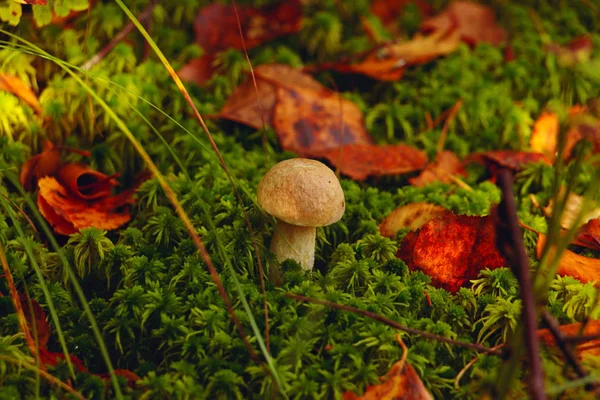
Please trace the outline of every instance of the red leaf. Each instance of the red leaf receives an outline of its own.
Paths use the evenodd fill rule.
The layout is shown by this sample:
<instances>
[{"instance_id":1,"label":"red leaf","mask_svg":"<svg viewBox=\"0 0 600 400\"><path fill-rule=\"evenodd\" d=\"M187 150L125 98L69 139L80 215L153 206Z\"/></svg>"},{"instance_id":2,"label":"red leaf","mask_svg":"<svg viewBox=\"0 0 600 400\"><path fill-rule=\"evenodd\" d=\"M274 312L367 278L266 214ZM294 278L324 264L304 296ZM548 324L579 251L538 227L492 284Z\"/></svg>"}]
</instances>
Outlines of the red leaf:
<instances>
[{"instance_id":1,"label":"red leaf","mask_svg":"<svg viewBox=\"0 0 600 400\"><path fill-rule=\"evenodd\" d=\"M486 165L492 174L499 168L508 168L514 171L520 171L526 163L540 162L544 162L550 165L551 163L543 153L523 152L515 150L497 150L480 153L474 153L468 156L464 161L466 163L473 161L482 163Z\"/></svg>"},{"instance_id":2,"label":"red leaf","mask_svg":"<svg viewBox=\"0 0 600 400\"><path fill-rule=\"evenodd\" d=\"M39 303L33 299L28 298L27 294L19 293L19 298L23 309L23 313L33 337L34 334L33 323L35 320L35 325L37 337L37 343L39 348L46 348L50 337L50 328L43 310ZM31 310L29 306L29 302L30 300L33 311L33 315L31 314Z\"/></svg>"},{"instance_id":3,"label":"red leaf","mask_svg":"<svg viewBox=\"0 0 600 400\"><path fill-rule=\"evenodd\" d=\"M26 191L32 191L36 186L39 179L45 176L54 176L58 170L60 163L60 154L59 149L55 147L50 141L45 141L43 152L28 159L22 167L20 175L20 183Z\"/></svg>"},{"instance_id":4,"label":"red leaf","mask_svg":"<svg viewBox=\"0 0 600 400\"><path fill-rule=\"evenodd\" d=\"M339 168L340 172L356 180L362 180L370 176L397 175L421 169L427 164L427 158L424 152L407 145L402 144L394 145L379 145L356 143L355 144L345 145L342 149L336 148L321 153L320 156L326 158L330 163Z\"/></svg>"},{"instance_id":5,"label":"red leaf","mask_svg":"<svg viewBox=\"0 0 600 400\"><path fill-rule=\"evenodd\" d=\"M559 326L560 331L566 336L578 336L576 335L591 336L598 335L600 332L600 320L590 320L585 326L582 332L580 333L582 325L581 323L576 323ZM587 355L596 356L600 356L600 338L584 341L578 343L575 350L578 357L589 356ZM539 340L548 345L555 346L556 343L552 334L548 329L538 329L537 333Z\"/></svg>"},{"instance_id":6,"label":"red leaf","mask_svg":"<svg viewBox=\"0 0 600 400\"><path fill-rule=\"evenodd\" d=\"M494 13L489 7L475 3L464 1L455 1L448 6L443 12L425 21L421 26L421 30L426 33L442 31L447 31L451 29L457 29L461 39L471 45L475 45L481 42L487 42L496 45L503 43L506 39L506 33L503 28L497 25Z\"/></svg>"},{"instance_id":7,"label":"red leaf","mask_svg":"<svg viewBox=\"0 0 600 400\"><path fill-rule=\"evenodd\" d=\"M301 28L302 18L302 8L299 0L289 0L258 9L245 6L237 6L238 12L246 46L249 49L286 34L297 32ZM195 20L194 28L196 35L196 41L206 52L212 54L230 48L243 49L235 11L233 5L212 4L201 9Z\"/></svg>"},{"instance_id":8,"label":"red leaf","mask_svg":"<svg viewBox=\"0 0 600 400\"><path fill-rule=\"evenodd\" d=\"M415 4L419 9L422 15L427 15L431 14L432 9L430 5L421 0L374 0L371 5L371 12L379 18L383 25L388 25L395 24L402 11L411 3Z\"/></svg>"},{"instance_id":9,"label":"red leaf","mask_svg":"<svg viewBox=\"0 0 600 400\"><path fill-rule=\"evenodd\" d=\"M44 348L40 348L40 360L42 364L48 365L55 366L61 361L66 360L65 354L57 352L51 352ZM77 357L69 353L69 357L75 368L80 372L88 372L87 369L81 360Z\"/></svg>"},{"instance_id":10,"label":"red leaf","mask_svg":"<svg viewBox=\"0 0 600 400\"><path fill-rule=\"evenodd\" d=\"M495 241L495 225L492 217L458 216L448 211L445 216L432 219L416 232L409 232L403 241L396 255L408 264L408 268L421 270L432 278L432 283L454 293L464 284L478 276L479 271L485 268L495 269L506 265L505 261L496 248Z\"/></svg>"},{"instance_id":11,"label":"red leaf","mask_svg":"<svg viewBox=\"0 0 600 400\"><path fill-rule=\"evenodd\" d=\"M212 64L214 60L214 56L211 54L205 54L204 56L192 60L176 72L183 81L193 82L199 86L210 79L214 73L214 69Z\"/></svg>"},{"instance_id":12,"label":"red leaf","mask_svg":"<svg viewBox=\"0 0 600 400\"><path fill-rule=\"evenodd\" d=\"M419 176L409 179L409 181L413 186L422 187L435 182L449 183L453 182L452 176L460 175L466 177L467 175L463 165L455 154L449 151L442 151L436 155L436 158L434 162L428 164L426 168L421 172Z\"/></svg>"}]
</instances>

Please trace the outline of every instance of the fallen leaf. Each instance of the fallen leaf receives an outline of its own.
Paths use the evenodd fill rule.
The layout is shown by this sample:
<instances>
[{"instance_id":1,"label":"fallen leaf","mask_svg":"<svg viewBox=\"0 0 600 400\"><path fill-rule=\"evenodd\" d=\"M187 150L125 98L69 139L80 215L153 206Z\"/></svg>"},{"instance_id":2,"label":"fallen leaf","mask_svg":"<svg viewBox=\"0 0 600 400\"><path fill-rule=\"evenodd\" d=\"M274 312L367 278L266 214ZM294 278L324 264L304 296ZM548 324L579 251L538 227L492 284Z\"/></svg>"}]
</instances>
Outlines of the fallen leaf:
<instances>
[{"instance_id":1,"label":"fallen leaf","mask_svg":"<svg viewBox=\"0 0 600 400\"><path fill-rule=\"evenodd\" d=\"M432 10L431 6L424 1L420 0L374 0L371 5L370 9L373 14L379 18L384 26L397 25L398 18L406 7L410 4L415 4L419 9L422 15L430 15Z\"/></svg>"},{"instance_id":2,"label":"fallen leaf","mask_svg":"<svg viewBox=\"0 0 600 400\"><path fill-rule=\"evenodd\" d=\"M391 367L386 376L382 378L383 382L377 385L368 386L364 394L361 397L349 391L342 394L343 400L382 400L386 399L393 400L433 400L433 398L424 386L420 378L413 367L406 362L398 361Z\"/></svg>"},{"instance_id":3,"label":"fallen leaf","mask_svg":"<svg viewBox=\"0 0 600 400\"><path fill-rule=\"evenodd\" d=\"M371 142L365 127L362 112L354 103L344 98L339 94L324 88L317 90L300 87L279 87L277 91L277 99L273 114L273 123L282 148L296 153L304 157L314 157L330 149L338 149L340 145L357 144L370 144Z\"/></svg>"},{"instance_id":4,"label":"fallen leaf","mask_svg":"<svg viewBox=\"0 0 600 400\"><path fill-rule=\"evenodd\" d=\"M83 200L92 200L104 197L110 196L113 188L119 184L115 179L115 175L108 176L92 169L82 164L69 163L61 166L57 172L56 177L60 184L66 187L70 193Z\"/></svg>"},{"instance_id":5,"label":"fallen leaf","mask_svg":"<svg viewBox=\"0 0 600 400\"><path fill-rule=\"evenodd\" d=\"M220 113L220 117L251 126L260 130L263 126L263 117L267 126L272 126L273 113L277 98L277 87L292 85L302 88L320 91L324 88L321 84L309 75L287 65L269 64L260 66L254 69L257 82L258 94L251 78L244 83L237 87L227 101Z\"/></svg>"},{"instance_id":6,"label":"fallen leaf","mask_svg":"<svg viewBox=\"0 0 600 400\"><path fill-rule=\"evenodd\" d=\"M405 261L409 268L421 270L432 278L432 283L451 292L455 292L464 284L478 276L480 270L487 268L493 269L505 266L506 262L496 248L496 236L494 220L489 216L480 217L476 216L458 216L449 212L441 217L430 220L417 231L408 233L404 239L397 253L397 257Z\"/></svg>"},{"instance_id":7,"label":"fallen leaf","mask_svg":"<svg viewBox=\"0 0 600 400\"><path fill-rule=\"evenodd\" d=\"M572 337L577 335L590 336L598 335L600 332L600 319L595 320L590 320L585 326L582 332L580 334L581 327L581 323L576 323L559 326L560 331L566 336ZM587 356L600 356L600 338L579 342L575 348L576 355L581 358ZM556 346L556 343L551 333L548 329L539 329L537 332L538 339L547 345L552 346Z\"/></svg>"},{"instance_id":8,"label":"fallen leaf","mask_svg":"<svg viewBox=\"0 0 600 400\"><path fill-rule=\"evenodd\" d=\"M193 82L198 85L200 85L209 80L212 76L214 72L214 68L212 64L214 60L214 56L211 54L206 54L201 57L194 59L189 62L176 72L182 81Z\"/></svg>"},{"instance_id":9,"label":"fallen leaf","mask_svg":"<svg viewBox=\"0 0 600 400\"><path fill-rule=\"evenodd\" d=\"M424 170L416 177L408 179L411 185L418 187L422 187L435 182L449 183L453 182L452 176L468 176L461 162L455 154L449 151L442 151L436 155L434 162L428 164Z\"/></svg>"},{"instance_id":10,"label":"fallen leaf","mask_svg":"<svg viewBox=\"0 0 600 400\"><path fill-rule=\"evenodd\" d=\"M464 1L454 1L441 13L423 22L421 27L421 31L427 33L443 31L445 32L451 29L456 29L459 33L460 39L471 45L475 45L481 42L486 42L496 45L503 43L506 39L506 33L503 28L497 25L495 15L491 8L476 3Z\"/></svg>"},{"instance_id":11,"label":"fallen leaf","mask_svg":"<svg viewBox=\"0 0 600 400\"><path fill-rule=\"evenodd\" d=\"M561 255L557 272L560 276L570 276L584 283L591 282L596 282L596 284L600 284L600 259L585 257L566 249ZM541 258L546 242L546 236L540 233L538 235L538 239L536 247L536 254L539 260ZM550 260L552 260L554 252L551 249Z\"/></svg>"},{"instance_id":12,"label":"fallen leaf","mask_svg":"<svg viewBox=\"0 0 600 400\"><path fill-rule=\"evenodd\" d=\"M28 324L30 330L33 337L37 336L37 344L39 348L46 348L50 337L50 328L43 310L39 303L33 299L29 298L26 294L19 293L20 302L21 302L23 310L23 314ZM33 322L35 322L35 329L34 331ZM30 309L29 303L31 301L31 307Z\"/></svg>"},{"instance_id":13,"label":"fallen leaf","mask_svg":"<svg viewBox=\"0 0 600 400\"><path fill-rule=\"evenodd\" d=\"M126 204L128 199L119 197L119 202L112 201L116 196L111 196L98 199L94 201L86 201L73 195L53 177L46 177L39 180L38 184L39 190L37 201L40 212L58 234L69 235L78 232L81 228L93 227L108 230L116 229L129 221L131 217L128 209L120 209Z\"/></svg>"},{"instance_id":14,"label":"fallen leaf","mask_svg":"<svg viewBox=\"0 0 600 400\"><path fill-rule=\"evenodd\" d=\"M246 47L250 49L281 36L299 31L301 27L303 11L300 0L286 0L258 9L241 5L237 6L237 9ZM215 53L229 48L242 49L242 42L240 37L235 9L233 5L211 4L201 9L196 18L194 25L197 43L208 53Z\"/></svg>"},{"instance_id":15,"label":"fallen leaf","mask_svg":"<svg viewBox=\"0 0 600 400\"><path fill-rule=\"evenodd\" d=\"M576 237L572 242L572 244L583 246L589 248L593 250L600 251L600 218L596 218L589 221L582 226L579 230Z\"/></svg>"},{"instance_id":16,"label":"fallen leaf","mask_svg":"<svg viewBox=\"0 0 600 400\"><path fill-rule=\"evenodd\" d=\"M37 97L28 85L24 83L21 79L15 76L6 74L0 74L0 90L2 90L10 92L21 99L29 105L37 114L41 114L42 112L41 106Z\"/></svg>"},{"instance_id":17,"label":"fallen leaf","mask_svg":"<svg viewBox=\"0 0 600 400\"><path fill-rule=\"evenodd\" d=\"M42 153L31 157L24 163L20 173L20 183L26 191L32 191L36 186L39 179L46 176L54 176L60 166L60 153L58 148L53 145L50 141L45 141Z\"/></svg>"},{"instance_id":18,"label":"fallen leaf","mask_svg":"<svg viewBox=\"0 0 600 400\"><path fill-rule=\"evenodd\" d=\"M552 43L547 46L548 51L556 55L560 64L564 66L573 66L578 63L584 62L590 58L594 46L593 42L589 36L585 35L577 37L572 40L565 46L563 46Z\"/></svg>"},{"instance_id":19,"label":"fallen leaf","mask_svg":"<svg viewBox=\"0 0 600 400\"><path fill-rule=\"evenodd\" d=\"M560 224L563 229L571 229L575 223L575 219L581 211L584 199L583 197L574 193L569 193L569 194L566 200L565 207L561 215ZM592 209L584 215L578 225L579 226L586 224L589 221L600 217L600 207L596 203ZM546 216L549 217L552 215L553 207L553 202L551 198L548 205L543 209ZM560 196L564 198L564 186L560 191Z\"/></svg>"},{"instance_id":20,"label":"fallen leaf","mask_svg":"<svg viewBox=\"0 0 600 400\"><path fill-rule=\"evenodd\" d=\"M336 148L321 153L320 157L326 158L330 163L339 168L340 172L356 180L363 180L370 176L397 175L414 171L424 168L427 162L427 156L421 151L413 147L404 144L388 145L378 145L357 143L344 146L340 149Z\"/></svg>"},{"instance_id":21,"label":"fallen leaf","mask_svg":"<svg viewBox=\"0 0 600 400\"><path fill-rule=\"evenodd\" d=\"M389 43L366 54L362 60L356 63L342 63L319 66L320 70L330 68L340 72L362 74L381 81L395 81L400 79L408 66L426 63L438 57L455 51L460 43L459 31L453 30L440 31L428 36L416 35L412 40L398 43Z\"/></svg>"},{"instance_id":22,"label":"fallen leaf","mask_svg":"<svg viewBox=\"0 0 600 400\"><path fill-rule=\"evenodd\" d=\"M45 348L39 348L40 362L45 365L56 366L60 362L66 360L66 357L64 353L56 352L52 352ZM69 353L69 357L74 367L80 372L88 372L88 371L83 362L77 357Z\"/></svg>"},{"instance_id":23,"label":"fallen leaf","mask_svg":"<svg viewBox=\"0 0 600 400\"><path fill-rule=\"evenodd\" d=\"M539 116L534 125L530 142L531 151L544 154L549 160L554 160L556 154L558 134L559 132L559 118L554 112L544 112Z\"/></svg>"},{"instance_id":24,"label":"fallen leaf","mask_svg":"<svg viewBox=\"0 0 600 400\"><path fill-rule=\"evenodd\" d=\"M464 161L465 164L472 161L481 163L487 166L487 167L493 175L499 168L508 168L515 172L522 170L525 165L529 163L542 162L550 165L551 163L544 154L532 152L523 152L515 150L496 150L486 152L474 153L468 156Z\"/></svg>"},{"instance_id":25,"label":"fallen leaf","mask_svg":"<svg viewBox=\"0 0 600 400\"><path fill-rule=\"evenodd\" d=\"M235 5L210 4L200 10L194 24L196 43L204 49L204 55L189 62L179 70L178 74L182 80L192 82L200 85L208 80L214 74L213 61L215 56L218 52L231 48L240 50L244 48L240 35ZM241 5L237 6L237 11L244 39L245 48L249 50L263 43L287 34L298 32L301 28L302 22L302 9L300 0L287 0L258 9Z\"/></svg>"},{"instance_id":26,"label":"fallen leaf","mask_svg":"<svg viewBox=\"0 0 600 400\"><path fill-rule=\"evenodd\" d=\"M379 226L379 229L382 236L393 238L400 229L407 228L411 231L415 231L431 220L442 216L450 212L440 206L426 203L410 203L410 204L396 208L385 218Z\"/></svg>"}]
</instances>

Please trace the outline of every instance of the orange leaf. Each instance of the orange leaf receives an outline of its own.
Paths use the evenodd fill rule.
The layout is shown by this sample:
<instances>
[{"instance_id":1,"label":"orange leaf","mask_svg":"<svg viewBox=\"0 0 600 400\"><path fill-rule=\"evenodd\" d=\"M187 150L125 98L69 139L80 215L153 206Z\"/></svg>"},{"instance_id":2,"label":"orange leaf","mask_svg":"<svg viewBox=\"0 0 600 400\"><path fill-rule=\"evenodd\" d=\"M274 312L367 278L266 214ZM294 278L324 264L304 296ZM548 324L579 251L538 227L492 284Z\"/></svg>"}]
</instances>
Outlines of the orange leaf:
<instances>
[{"instance_id":1,"label":"orange leaf","mask_svg":"<svg viewBox=\"0 0 600 400\"><path fill-rule=\"evenodd\" d=\"M425 153L413 147L404 144L390 145L376 145L370 144L357 143L348 145L340 149L334 148L321 153L320 156L326 158L330 163L339 168L340 172L356 180L363 180L370 176L397 175L421 169L427 164L427 158Z\"/></svg>"},{"instance_id":2,"label":"orange leaf","mask_svg":"<svg viewBox=\"0 0 600 400\"><path fill-rule=\"evenodd\" d=\"M247 50L253 48L263 43L274 39L283 35L299 31L302 23L302 8L299 0L289 0L258 9L245 6L237 6L238 13ZM232 5L212 4L201 9L196 18L194 28L196 35L196 42L208 53L212 54L230 48L241 49L243 48L234 7Z\"/></svg>"},{"instance_id":3,"label":"orange leaf","mask_svg":"<svg viewBox=\"0 0 600 400\"><path fill-rule=\"evenodd\" d=\"M362 74L381 81L395 81L400 79L403 75L407 66L426 63L440 56L454 52L460 43L460 38L456 29L447 31L440 31L428 36L416 35L412 40L399 43L391 43L367 53L363 60L357 63L346 64L342 63L324 67L330 67L335 70L342 72Z\"/></svg>"},{"instance_id":4,"label":"orange leaf","mask_svg":"<svg viewBox=\"0 0 600 400\"><path fill-rule=\"evenodd\" d=\"M292 85L303 88L318 90L325 89L322 85L309 75L303 73L297 69L286 65L270 64L259 66L254 70L257 82L258 98L252 79L248 79L245 83L237 87L229 98L221 111L220 116L224 118L248 125L257 129L262 129L263 125L262 115L267 126L272 126L273 112L277 98L276 92L278 87Z\"/></svg>"},{"instance_id":5,"label":"orange leaf","mask_svg":"<svg viewBox=\"0 0 600 400\"><path fill-rule=\"evenodd\" d=\"M86 201L73 195L53 177L46 177L39 180L38 206L42 214L58 234L67 235L75 233L80 229L90 227L108 230L116 229L129 221L131 217L127 209L121 211L122 201L115 205L114 198L119 198L119 196L104 197L95 201Z\"/></svg>"},{"instance_id":6,"label":"orange leaf","mask_svg":"<svg viewBox=\"0 0 600 400\"><path fill-rule=\"evenodd\" d=\"M69 163L61 166L58 171L56 176L57 180L69 190L71 194L83 200L92 200L110 196L112 189L119 184L112 176L108 176L81 164Z\"/></svg>"},{"instance_id":7,"label":"orange leaf","mask_svg":"<svg viewBox=\"0 0 600 400\"><path fill-rule=\"evenodd\" d=\"M430 220L444 215L449 212L441 206L426 203L411 203L407 205L398 207L385 218L379 226L379 229L382 236L393 238L400 229L407 228L414 231L420 228Z\"/></svg>"},{"instance_id":8,"label":"orange leaf","mask_svg":"<svg viewBox=\"0 0 600 400\"><path fill-rule=\"evenodd\" d=\"M487 42L496 45L503 43L506 39L506 33L503 28L497 25L495 16L491 8L475 3L464 1L455 1L448 6L443 12L425 21L421 26L421 30L426 33L444 31L454 28L459 32L460 39L470 44L475 45L481 42Z\"/></svg>"},{"instance_id":9,"label":"orange leaf","mask_svg":"<svg viewBox=\"0 0 600 400\"><path fill-rule=\"evenodd\" d=\"M369 386L366 391L361 397L351 392L345 392L342 396L343 400L433 400L433 398L424 386L419 376L411 365L402 360L395 363L390 369L385 377L381 378L383 382L377 385Z\"/></svg>"},{"instance_id":10,"label":"orange leaf","mask_svg":"<svg viewBox=\"0 0 600 400\"><path fill-rule=\"evenodd\" d=\"M419 176L409 179L409 181L413 186L422 187L435 182L449 183L453 182L452 177L458 175L467 176L466 172L457 156L453 153L449 151L443 151L438 153L434 162L428 164L426 168L421 172Z\"/></svg>"},{"instance_id":11,"label":"orange leaf","mask_svg":"<svg viewBox=\"0 0 600 400\"><path fill-rule=\"evenodd\" d=\"M319 90L309 89L298 87L280 87L277 91L277 99L273 116L273 124L283 149L292 151L304 157L315 156L329 149L336 149L342 144L367 144L371 142L365 127L362 113L356 105L339 94L324 88Z\"/></svg>"},{"instance_id":12,"label":"orange leaf","mask_svg":"<svg viewBox=\"0 0 600 400\"><path fill-rule=\"evenodd\" d=\"M21 170L20 177L20 183L26 191L33 191L39 179L45 176L52 176L56 174L60 165L60 154L59 149L55 147L49 140L44 143L44 150L39 154L28 159L24 164Z\"/></svg>"},{"instance_id":13,"label":"orange leaf","mask_svg":"<svg viewBox=\"0 0 600 400\"><path fill-rule=\"evenodd\" d=\"M472 216L458 216L448 211L445 215L429 221L417 231L408 233L398 250L397 257L406 262L409 268L421 270L432 278L432 283L454 293L464 284L470 280L476 278L480 270L487 268L492 269L505 266L506 262L496 248L495 241L496 234L494 221L491 216L480 217Z\"/></svg>"},{"instance_id":14,"label":"orange leaf","mask_svg":"<svg viewBox=\"0 0 600 400\"><path fill-rule=\"evenodd\" d=\"M559 120L557 114L550 112L546 112L541 114L535 123L530 141L530 146L532 151L542 153L550 160L554 160L556 153L558 133L559 131Z\"/></svg>"},{"instance_id":15,"label":"orange leaf","mask_svg":"<svg viewBox=\"0 0 600 400\"><path fill-rule=\"evenodd\" d=\"M585 257L568 250L564 250L559 261L559 264L557 273L562 276L570 276L579 280L584 283L593 282L600 285L600 259ZM536 247L536 254L539 260L546 244L546 236L542 234L538 234L538 239ZM551 259L552 261L554 251L551 249Z\"/></svg>"},{"instance_id":16,"label":"orange leaf","mask_svg":"<svg viewBox=\"0 0 600 400\"><path fill-rule=\"evenodd\" d=\"M42 110L38 99L29 86L24 83L21 79L15 76L6 74L0 74L0 90L8 91L12 93L16 96L20 98L33 108L37 114L41 114Z\"/></svg>"},{"instance_id":17,"label":"orange leaf","mask_svg":"<svg viewBox=\"0 0 600 400\"><path fill-rule=\"evenodd\" d=\"M579 342L575 349L577 356L581 357L590 355L595 356L600 356L600 339L593 339L583 342ZM584 329L581 333L581 335L588 336L598 335L600 332L600 320L591 320L586 324ZM572 323L574 324L561 325L559 328L562 333L566 336L575 336L580 334L581 327L581 323ZM554 338L548 329L541 329L536 332L540 340L548 345L556 345Z\"/></svg>"}]
</instances>

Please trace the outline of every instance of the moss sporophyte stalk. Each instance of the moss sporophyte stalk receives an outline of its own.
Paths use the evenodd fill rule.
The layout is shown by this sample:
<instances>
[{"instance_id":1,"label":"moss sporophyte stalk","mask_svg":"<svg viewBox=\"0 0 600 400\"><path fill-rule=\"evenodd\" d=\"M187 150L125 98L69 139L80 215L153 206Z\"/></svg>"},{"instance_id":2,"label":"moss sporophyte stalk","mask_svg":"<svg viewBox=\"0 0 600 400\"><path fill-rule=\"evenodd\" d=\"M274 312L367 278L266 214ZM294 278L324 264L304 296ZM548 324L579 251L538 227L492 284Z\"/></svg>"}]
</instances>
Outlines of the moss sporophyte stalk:
<instances>
[{"instance_id":1,"label":"moss sporophyte stalk","mask_svg":"<svg viewBox=\"0 0 600 400\"><path fill-rule=\"evenodd\" d=\"M530 395L529 363L501 352L514 344L525 305L510 264L491 269L467 250L491 242L485 223L503 197L493 178L497 168L512 168L516 207L542 321L544 310L563 327L578 368L568 361L543 322L538 323L545 393L568 398L593 398L593 378L600 374L600 358L591 342L578 342L577 335L597 335L600 310L596 282L577 276L557 276L567 258L595 267L600 261L593 219L582 220L598 209L597 137L600 90L600 7L593 2L494 2L491 7L444 1L311 1L237 0L239 27L232 3L198 0L117 2L55 1L32 5L0 0L0 245L2 266L13 278L0 277L0 398L183 399L306 398L331 399L362 395L403 358L433 398L477 398L498 392L503 381L509 398ZM475 277L449 276L462 284L448 292L414 260L450 250L465 251ZM407 224L388 233L379 226L398 207L410 206L412 219L423 202L455 215L416 231ZM478 239L466 250L459 234L453 243L426 242L424 236L452 223L469 224ZM210 140L141 28L151 37L173 71L193 73L184 86L211 134ZM440 35L449 14L460 28L463 6L494 18L483 27ZM116 214L130 216L115 228L79 224L108 199L107 222ZM556 117L556 133L540 144L532 139L541 114ZM441 151L453 153L461 167L451 172L438 156ZM581 214L578 232L560 221L563 209L574 220ZM75 183L64 178L64 165L86 166L75 175ZM519 157L538 151L543 154L524 164ZM304 162L297 174L279 168ZM346 164L342 142L355 157ZM381 317L377 320L347 309L358 309ZM243 47L256 73L255 88ZM382 147L401 155L390 161ZM303 245L290 239L301 229ZM428 245L435 249L427 254L414 253ZM550 244L544 256L540 234ZM300 298L337 303L338 308ZM135 26L123 7L141 21ZM14 292L21 301L22 311L16 310ZM507 35L497 44L497 28ZM275 71L294 71L289 75L268 75ZM437 43L433 49L410 44ZM102 201L84 196L100 192ZM553 258L565 246L563 259ZM149 175L149 159L157 169Z\"/></svg>"}]
</instances>

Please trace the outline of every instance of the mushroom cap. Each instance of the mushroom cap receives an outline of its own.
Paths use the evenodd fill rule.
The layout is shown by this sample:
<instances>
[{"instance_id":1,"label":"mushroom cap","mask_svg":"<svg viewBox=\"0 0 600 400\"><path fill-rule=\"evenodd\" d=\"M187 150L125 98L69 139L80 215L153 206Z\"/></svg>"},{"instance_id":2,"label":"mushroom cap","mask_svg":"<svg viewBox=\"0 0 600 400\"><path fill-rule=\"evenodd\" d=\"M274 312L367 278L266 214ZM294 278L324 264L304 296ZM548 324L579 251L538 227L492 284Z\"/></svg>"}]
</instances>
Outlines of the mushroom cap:
<instances>
[{"instance_id":1,"label":"mushroom cap","mask_svg":"<svg viewBox=\"0 0 600 400\"><path fill-rule=\"evenodd\" d=\"M257 192L258 202L265 211L277 218L293 225L317 227L329 225L338 221L345 212L345 203L344 194L339 181L332 170L324 164L315 160L300 158L296 158L283 161L272 167L265 175L259 183Z\"/></svg>"}]
</instances>

